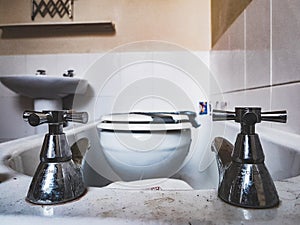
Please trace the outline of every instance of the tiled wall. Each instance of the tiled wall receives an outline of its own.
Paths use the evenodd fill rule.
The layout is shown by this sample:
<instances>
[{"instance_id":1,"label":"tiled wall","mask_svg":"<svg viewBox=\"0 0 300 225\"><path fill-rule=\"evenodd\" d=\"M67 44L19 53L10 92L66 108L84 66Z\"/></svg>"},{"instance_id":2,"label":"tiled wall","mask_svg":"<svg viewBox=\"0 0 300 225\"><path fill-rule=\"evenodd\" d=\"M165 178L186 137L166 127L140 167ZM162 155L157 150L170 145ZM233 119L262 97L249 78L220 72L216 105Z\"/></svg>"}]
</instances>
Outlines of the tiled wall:
<instances>
[{"instance_id":1,"label":"tiled wall","mask_svg":"<svg viewBox=\"0 0 300 225\"><path fill-rule=\"evenodd\" d=\"M300 11L300 2L296 0L283 1L279 0L253 0L245 11L227 31L214 47L209 56L208 52L196 53L197 57L209 65L211 73L216 79L222 91L216 91L212 88L214 93L211 97L213 107L231 110L236 106L260 106L265 110L271 110L288 109L288 121L287 125L264 123L264 126L269 126L293 133L300 134L300 121L299 117L300 103L298 99L300 91L300 44L299 40L300 34L300 16L296 13ZM46 69L49 75L60 75L68 69L72 68L76 71L76 75L88 79L91 85L86 97L76 97L76 108L89 111L95 120L103 113L111 112L114 106L118 110L131 108L127 101L115 102L115 96L126 87L143 77L146 83L149 76L162 78L173 82L166 82L176 90L176 85L184 88L184 94L191 98L193 107L197 108L196 102L204 96L197 97L196 87L190 88L195 84L192 79L183 79L177 74L178 68L158 63L154 65L145 63L141 66L138 61L151 58L159 60L159 56L155 56L155 52L142 53L121 51L113 57L103 58L103 54L68 54L0 56L0 75L9 74L32 74L37 69ZM0 140L4 140L26 136L35 132L23 122L21 115L24 109L32 108L32 100L27 98L21 98L0 84L0 100L1 112L0 123L1 131ZM152 99L151 105L147 100L135 102L134 106L153 110L162 109L168 110L172 104L166 104L165 99ZM195 64L194 58L188 61L186 57L182 56L177 59L184 58L182 67L193 69ZM207 76L201 76L202 87L207 87ZM114 72L114 76L107 79L102 80L103 74ZM189 101L182 100L181 107L191 106ZM156 79L152 79L149 85L154 91ZM176 59L178 55L171 52L168 57ZM130 96L134 99L135 93L125 92ZM97 66L93 66L100 59L101 63ZM200 75L208 73L198 71ZM175 98L179 98L180 94L176 94ZM168 92L160 94L167 96ZM116 71L109 71L112 67ZM130 60L136 61L133 65ZM124 63L129 65L123 68ZM208 93L205 89L202 93Z\"/></svg>"},{"instance_id":2,"label":"tiled wall","mask_svg":"<svg viewBox=\"0 0 300 225\"><path fill-rule=\"evenodd\" d=\"M88 67L98 56L97 54L67 54L65 55L27 55L5 56L0 56L0 75L23 74L35 74L37 69L45 69L49 75L61 75L68 69L74 69L78 76L82 76L84 72ZM22 97L11 91L0 82L0 110L1 114L0 119L0 142L35 134L35 129L31 127L23 121L22 114L24 110L33 110L33 100L26 97Z\"/></svg>"},{"instance_id":3,"label":"tiled wall","mask_svg":"<svg viewBox=\"0 0 300 225\"><path fill-rule=\"evenodd\" d=\"M209 52L190 52L185 50L181 52L153 52L149 51L133 52L122 49L118 52L111 52L103 54L66 54L44 55L32 55L0 56L0 75L19 74L35 74L36 69L46 69L48 76L61 76L68 69L75 69L75 77L80 77L88 80L89 86L87 93L83 96L79 95L75 95L74 102L69 98L64 99L64 103L65 107L71 107L77 110L87 111L90 116L90 121L97 120L104 114L114 112L125 112L134 110L149 111L190 110L196 111L199 110L198 103L199 101L208 99L208 91L209 71L207 67L209 59ZM0 103L1 107L0 128L0 141L5 141L11 139L18 138L34 134L35 130L23 121L22 116L22 112L26 109L33 109L33 100L29 98L19 96L8 89L0 83Z\"/></svg>"},{"instance_id":4,"label":"tiled wall","mask_svg":"<svg viewBox=\"0 0 300 225\"><path fill-rule=\"evenodd\" d=\"M245 11L229 29L221 39L215 46L210 56L210 67L212 72L217 79L222 90L222 93L215 93L212 98L214 106L229 110L233 110L235 106L260 106L265 110L273 110L286 109L288 112L288 122L286 125L271 123L273 124L264 123L264 126L270 126L285 131L293 133L300 134L300 121L299 117L300 103L299 99L300 89L300 44L299 40L300 36L300 1L296 0L283 1L281 0L253 0Z\"/></svg>"}]
</instances>

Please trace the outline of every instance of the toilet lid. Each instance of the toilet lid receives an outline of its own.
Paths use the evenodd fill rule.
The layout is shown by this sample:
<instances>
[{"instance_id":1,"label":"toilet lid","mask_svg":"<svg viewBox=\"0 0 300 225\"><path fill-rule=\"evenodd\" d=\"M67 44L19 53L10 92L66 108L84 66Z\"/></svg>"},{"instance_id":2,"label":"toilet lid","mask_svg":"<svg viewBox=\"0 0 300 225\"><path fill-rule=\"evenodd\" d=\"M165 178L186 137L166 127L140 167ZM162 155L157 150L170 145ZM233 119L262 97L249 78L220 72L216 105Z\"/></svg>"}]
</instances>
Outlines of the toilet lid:
<instances>
[{"instance_id":1,"label":"toilet lid","mask_svg":"<svg viewBox=\"0 0 300 225\"><path fill-rule=\"evenodd\" d=\"M122 113L112 114L106 115L101 118L101 122L96 127L105 130L113 130L134 131L153 131L172 130L176 130L187 129L191 128L191 123L190 125L189 119L187 115L178 114L171 112L134 112L132 113Z\"/></svg>"}]
</instances>

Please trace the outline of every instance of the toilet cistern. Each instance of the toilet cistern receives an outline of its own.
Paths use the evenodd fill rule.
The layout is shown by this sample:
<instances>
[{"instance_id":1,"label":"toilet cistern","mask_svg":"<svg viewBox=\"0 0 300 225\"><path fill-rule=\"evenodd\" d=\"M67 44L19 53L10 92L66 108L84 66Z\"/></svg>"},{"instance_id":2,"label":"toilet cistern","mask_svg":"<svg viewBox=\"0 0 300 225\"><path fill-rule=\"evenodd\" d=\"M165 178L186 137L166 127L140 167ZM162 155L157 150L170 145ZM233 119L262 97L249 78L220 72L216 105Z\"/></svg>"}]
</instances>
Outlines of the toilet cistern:
<instances>
[{"instance_id":1,"label":"toilet cistern","mask_svg":"<svg viewBox=\"0 0 300 225\"><path fill-rule=\"evenodd\" d=\"M41 124L47 123L50 131L45 136L40 155L40 162L33 177L26 199L30 202L35 204L46 205L58 204L70 201L76 199L84 194L86 190L80 168L73 162L71 150L65 135L63 132L63 125L68 121L72 122L87 123L88 119L88 114L85 112L80 112L66 111L60 110L62 111L44 111L40 112L32 111L24 111L23 116L24 120L28 122L32 126L37 126Z\"/></svg>"}]
</instances>

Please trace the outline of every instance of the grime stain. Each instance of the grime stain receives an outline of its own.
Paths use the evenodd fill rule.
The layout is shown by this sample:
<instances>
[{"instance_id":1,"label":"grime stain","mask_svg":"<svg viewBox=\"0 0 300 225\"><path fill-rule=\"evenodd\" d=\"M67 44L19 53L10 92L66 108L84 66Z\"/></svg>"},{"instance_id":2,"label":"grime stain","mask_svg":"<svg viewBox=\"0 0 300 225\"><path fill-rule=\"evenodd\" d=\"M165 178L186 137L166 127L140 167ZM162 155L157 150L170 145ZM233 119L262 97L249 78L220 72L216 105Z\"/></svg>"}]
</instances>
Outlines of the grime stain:
<instances>
[{"instance_id":1,"label":"grime stain","mask_svg":"<svg viewBox=\"0 0 300 225\"><path fill-rule=\"evenodd\" d=\"M104 217L116 217L117 214L116 213L114 210L107 210L109 211L105 211L100 214Z\"/></svg>"},{"instance_id":2,"label":"grime stain","mask_svg":"<svg viewBox=\"0 0 300 225\"><path fill-rule=\"evenodd\" d=\"M144 204L145 205L149 205L151 206L160 204L165 203L171 203L175 201L175 199L168 197L164 197L162 198L158 198L150 200L145 201Z\"/></svg>"}]
</instances>

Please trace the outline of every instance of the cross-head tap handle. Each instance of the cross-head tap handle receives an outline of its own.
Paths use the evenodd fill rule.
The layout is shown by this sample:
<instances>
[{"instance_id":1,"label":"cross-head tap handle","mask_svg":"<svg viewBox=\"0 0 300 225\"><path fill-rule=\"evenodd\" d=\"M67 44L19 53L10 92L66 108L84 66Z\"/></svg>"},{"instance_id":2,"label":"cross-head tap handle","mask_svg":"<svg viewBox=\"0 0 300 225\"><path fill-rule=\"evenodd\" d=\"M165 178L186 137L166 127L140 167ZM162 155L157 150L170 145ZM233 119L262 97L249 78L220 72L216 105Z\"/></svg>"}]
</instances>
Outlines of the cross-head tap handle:
<instances>
[{"instance_id":1,"label":"cross-head tap handle","mask_svg":"<svg viewBox=\"0 0 300 225\"><path fill-rule=\"evenodd\" d=\"M88 113L86 112L76 112L68 110L57 110L53 111L49 110L49 111L45 110L40 112L36 111L24 111L23 115L23 119L27 122L32 126L38 126L38 125L46 123L56 125L60 125L65 123L69 121L72 122L83 123L87 123L88 121Z\"/></svg>"},{"instance_id":2,"label":"cross-head tap handle","mask_svg":"<svg viewBox=\"0 0 300 225\"><path fill-rule=\"evenodd\" d=\"M275 111L265 112L261 112L261 108L259 107L236 107L234 113L233 111L213 110L212 117L212 121L217 121L234 120L235 122L247 125L254 125L255 123L259 123L262 121L268 121L273 122L286 123L287 121L287 111L285 110Z\"/></svg>"}]
</instances>

